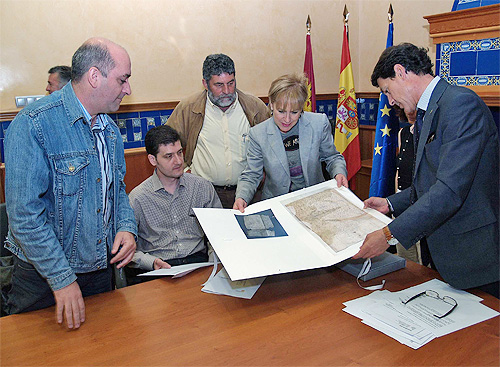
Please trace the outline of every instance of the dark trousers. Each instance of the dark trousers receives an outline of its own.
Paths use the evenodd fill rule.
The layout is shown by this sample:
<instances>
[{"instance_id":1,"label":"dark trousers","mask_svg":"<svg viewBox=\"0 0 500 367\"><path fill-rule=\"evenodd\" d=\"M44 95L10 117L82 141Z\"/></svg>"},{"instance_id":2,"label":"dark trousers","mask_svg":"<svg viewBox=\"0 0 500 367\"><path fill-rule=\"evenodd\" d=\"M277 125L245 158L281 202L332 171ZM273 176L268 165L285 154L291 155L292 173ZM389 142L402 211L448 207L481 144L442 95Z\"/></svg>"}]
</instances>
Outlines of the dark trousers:
<instances>
[{"instance_id":1,"label":"dark trousers","mask_svg":"<svg viewBox=\"0 0 500 367\"><path fill-rule=\"evenodd\" d=\"M14 256L14 264L12 278L12 287L8 295L7 306L8 313L12 314L32 311L52 306L55 304L53 293L47 282L30 263L25 262ZM85 273L77 274L77 282L84 297L112 290L112 268L108 266L106 269Z\"/></svg>"},{"instance_id":2,"label":"dark trousers","mask_svg":"<svg viewBox=\"0 0 500 367\"><path fill-rule=\"evenodd\" d=\"M426 238L425 237L420 240L421 249L422 263L425 266L429 266L436 271L437 269L432 259L428 246ZM494 296L499 299L500 287L499 281L495 282L476 287L476 288Z\"/></svg>"},{"instance_id":3,"label":"dark trousers","mask_svg":"<svg viewBox=\"0 0 500 367\"><path fill-rule=\"evenodd\" d=\"M132 285L137 284L156 279L162 278L162 276L137 276L140 274L154 270L155 269L148 270L129 267L127 266L124 268L127 282L127 285ZM193 263L208 262L208 254L204 251L199 251L199 252L189 255L183 258L164 260L163 261L167 262L169 265L174 266Z\"/></svg>"},{"instance_id":4,"label":"dark trousers","mask_svg":"<svg viewBox=\"0 0 500 367\"><path fill-rule=\"evenodd\" d=\"M420 241L421 256L422 264L431 268L434 270L438 270L437 269L432 259L428 246L426 237L422 237Z\"/></svg>"},{"instance_id":5,"label":"dark trousers","mask_svg":"<svg viewBox=\"0 0 500 367\"><path fill-rule=\"evenodd\" d=\"M218 186L214 185L215 190L221 202L223 208L228 209L232 209L235 199L236 186Z\"/></svg>"},{"instance_id":6,"label":"dark trousers","mask_svg":"<svg viewBox=\"0 0 500 367\"><path fill-rule=\"evenodd\" d=\"M234 201L235 201L236 185L232 186L218 186L214 185L214 188L221 202L223 208L228 209L233 209ZM255 193L253 198L250 203L246 203L249 205L261 201L262 193L262 189L260 184Z\"/></svg>"},{"instance_id":7,"label":"dark trousers","mask_svg":"<svg viewBox=\"0 0 500 367\"><path fill-rule=\"evenodd\" d=\"M496 282L487 284L480 286L477 287L477 289L479 289L497 298L500 298L499 296L500 290L500 285L499 281Z\"/></svg>"}]
</instances>

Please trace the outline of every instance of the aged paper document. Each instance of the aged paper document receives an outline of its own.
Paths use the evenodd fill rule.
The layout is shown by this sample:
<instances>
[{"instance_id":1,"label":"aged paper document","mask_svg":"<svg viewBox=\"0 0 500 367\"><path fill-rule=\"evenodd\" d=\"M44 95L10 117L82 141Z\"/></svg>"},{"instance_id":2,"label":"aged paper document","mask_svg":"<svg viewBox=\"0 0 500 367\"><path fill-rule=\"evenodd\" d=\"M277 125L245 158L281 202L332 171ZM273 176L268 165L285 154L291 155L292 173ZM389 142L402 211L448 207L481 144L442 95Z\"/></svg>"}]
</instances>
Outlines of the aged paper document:
<instances>
[{"instance_id":1,"label":"aged paper document","mask_svg":"<svg viewBox=\"0 0 500 367\"><path fill-rule=\"evenodd\" d=\"M329 246L336 252L340 251L360 241L364 240L367 234L383 227L385 224L378 219L357 207L334 189L328 189L318 193L293 201L286 205L289 210L308 228L316 234Z\"/></svg>"}]
</instances>

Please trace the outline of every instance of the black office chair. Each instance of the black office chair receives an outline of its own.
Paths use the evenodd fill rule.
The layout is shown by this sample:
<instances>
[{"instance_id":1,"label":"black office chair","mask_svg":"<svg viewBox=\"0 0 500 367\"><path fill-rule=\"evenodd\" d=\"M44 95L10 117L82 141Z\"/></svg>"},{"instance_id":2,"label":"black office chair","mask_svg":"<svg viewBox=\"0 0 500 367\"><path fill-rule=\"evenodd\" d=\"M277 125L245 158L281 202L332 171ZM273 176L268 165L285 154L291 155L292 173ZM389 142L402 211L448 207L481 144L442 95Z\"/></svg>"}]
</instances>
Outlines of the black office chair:
<instances>
[{"instance_id":1,"label":"black office chair","mask_svg":"<svg viewBox=\"0 0 500 367\"><path fill-rule=\"evenodd\" d=\"M11 287L11 282L13 266L13 256L11 252L4 247L4 243L7 236L8 230L8 218L6 210L6 204L1 202L0 207L0 249L1 247L0 256L0 277L1 295L2 303L0 308L1 310L1 316L6 316L6 296Z\"/></svg>"},{"instance_id":2,"label":"black office chair","mask_svg":"<svg viewBox=\"0 0 500 367\"><path fill-rule=\"evenodd\" d=\"M8 256L12 256L11 252L4 247L4 242L7 236L8 230L8 220L6 208L6 204L4 203L0 203L0 232L1 250L0 255L1 257Z\"/></svg>"}]
</instances>

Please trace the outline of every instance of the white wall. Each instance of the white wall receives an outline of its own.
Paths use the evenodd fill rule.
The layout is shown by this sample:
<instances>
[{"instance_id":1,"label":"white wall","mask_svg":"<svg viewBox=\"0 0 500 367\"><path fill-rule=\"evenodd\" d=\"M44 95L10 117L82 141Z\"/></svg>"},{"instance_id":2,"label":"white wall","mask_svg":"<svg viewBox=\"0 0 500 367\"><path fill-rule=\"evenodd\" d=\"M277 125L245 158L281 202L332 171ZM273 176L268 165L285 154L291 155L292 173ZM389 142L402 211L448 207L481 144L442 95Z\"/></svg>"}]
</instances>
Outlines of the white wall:
<instances>
[{"instance_id":1,"label":"white wall","mask_svg":"<svg viewBox=\"0 0 500 367\"><path fill-rule=\"evenodd\" d=\"M343 10L346 3L350 14L350 46L356 90L360 92L377 91L371 85L369 79L374 65L385 46L388 24L386 16L390 1L367 0L99 0L0 0L0 112L16 111L14 96L45 94L48 68L60 64L70 65L72 55L82 42L93 36L107 37L123 46L129 51L132 61L132 95L124 99L124 103L167 101L178 100L201 88L201 65L207 54L219 52L226 53L235 60L238 87L259 96L265 96L272 80L283 74L303 70L307 14L311 15L312 25L311 33L317 93L337 93L338 89L343 22ZM391 0L394 11L394 44L405 41L429 48L433 60L435 49L428 35L428 25L423 16L451 11L453 0Z\"/></svg>"}]
</instances>

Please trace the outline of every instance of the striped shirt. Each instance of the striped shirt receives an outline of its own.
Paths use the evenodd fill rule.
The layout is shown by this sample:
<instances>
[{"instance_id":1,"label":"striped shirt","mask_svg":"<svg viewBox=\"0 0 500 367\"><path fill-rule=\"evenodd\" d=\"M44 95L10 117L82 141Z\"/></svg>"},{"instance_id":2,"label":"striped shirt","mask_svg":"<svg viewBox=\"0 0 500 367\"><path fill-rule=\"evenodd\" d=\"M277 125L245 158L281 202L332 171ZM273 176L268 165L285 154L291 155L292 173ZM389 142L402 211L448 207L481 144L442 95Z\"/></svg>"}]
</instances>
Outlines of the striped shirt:
<instances>
[{"instance_id":1,"label":"striped shirt","mask_svg":"<svg viewBox=\"0 0 500 367\"><path fill-rule=\"evenodd\" d=\"M86 109L80 102L86 121L90 124L94 136L101 169L101 184L103 196L103 200L102 209L104 226L108 225L111 215L110 199L112 178L109 156L105 138L104 131L108 124L107 117L105 114L97 114L93 119Z\"/></svg>"}]
</instances>

